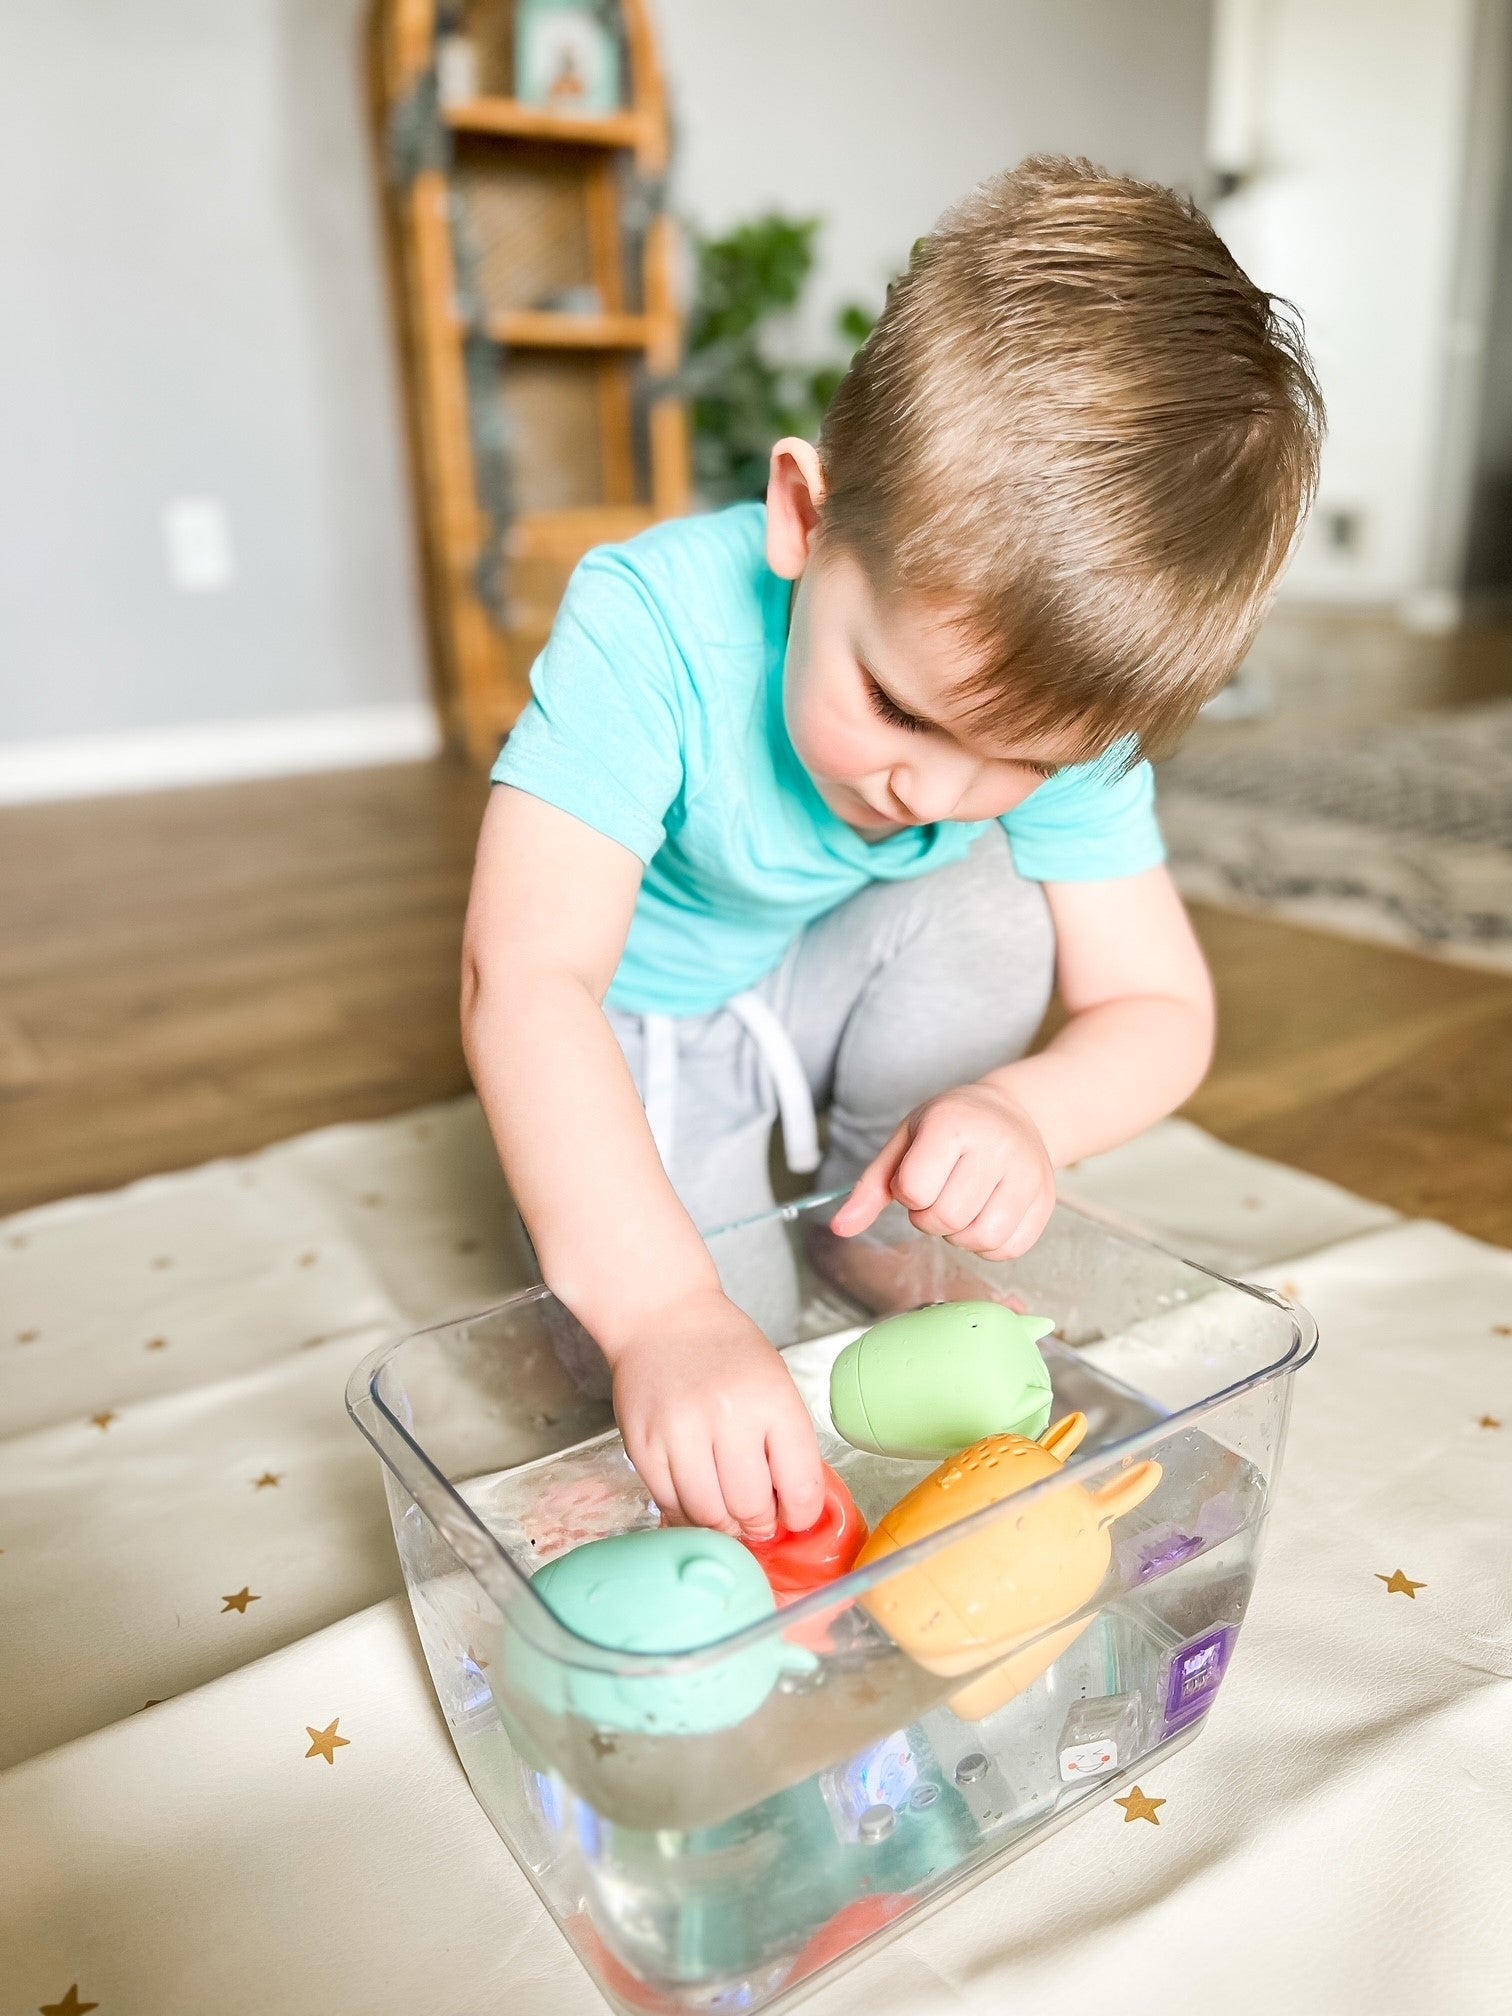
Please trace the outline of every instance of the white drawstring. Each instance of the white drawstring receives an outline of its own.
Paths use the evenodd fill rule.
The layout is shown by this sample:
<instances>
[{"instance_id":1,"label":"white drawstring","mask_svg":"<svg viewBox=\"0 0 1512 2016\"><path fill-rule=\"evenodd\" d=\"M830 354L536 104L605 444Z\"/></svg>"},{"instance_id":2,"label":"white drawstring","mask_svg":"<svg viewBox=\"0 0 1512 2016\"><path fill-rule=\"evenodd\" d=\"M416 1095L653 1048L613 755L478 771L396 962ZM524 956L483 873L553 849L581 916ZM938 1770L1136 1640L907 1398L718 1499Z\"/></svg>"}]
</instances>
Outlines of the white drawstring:
<instances>
[{"instance_id":1,"label":"white drawstring","mask_svg":"<svg viewBox=\"0 0 1512 2016\"><path fill-rule=\"evenodd\" d=\"M725 1004L749 1032L770 1075L776 1093L787 1165L795 1173L807 1173L817 1168L821 1159L816 1115L807 1077L789 1034L768 1004L755 992L745 992ZM670 1169L676 1138L676 1113L678 1086L678 1035L676 1018L657 1013L642 1016L644 1047L644 1106L650 1130L665 1168Z\"/></svg>"},{"instance_id":2,"label":"white drawstring","mask_svg":"<svg viewBox=\"0 0 1512 2016\"><path fill-rule=\"evenodd\" d=\"M752 991L734 997L725 1005L740 1019L752 1037L772 1077L777 1097L787 1165L795 1173L808 1173L817 1168L821 1159L815 1110L807 1076L787 1030L764 999Z\"/></svg>"}]
</instances>

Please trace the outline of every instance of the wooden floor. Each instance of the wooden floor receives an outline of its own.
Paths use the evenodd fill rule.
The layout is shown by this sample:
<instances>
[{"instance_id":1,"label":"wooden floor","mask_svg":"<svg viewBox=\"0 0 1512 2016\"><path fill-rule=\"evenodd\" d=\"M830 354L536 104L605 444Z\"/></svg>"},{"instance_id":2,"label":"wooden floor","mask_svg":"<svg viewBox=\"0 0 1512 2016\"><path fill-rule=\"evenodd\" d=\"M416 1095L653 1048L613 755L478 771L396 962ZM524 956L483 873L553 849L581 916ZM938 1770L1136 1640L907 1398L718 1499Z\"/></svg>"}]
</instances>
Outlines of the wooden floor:
<instances>
[{"instance_id":1,"label":"wooden floor","mask_svg":"<svg viewBox=\"0 0 1512 2016\"><path fill-rule=\"evenodd\" d=\"M461 1091L467 1085L456 1020L458 943L483 786L475 772L445 763L0 812L0 1212L257 1146L327 1122L382 1115ZM1224 1018L1218 1063L1188 1112L1219 1137L1505 1244L1512 1243L1512 979L1209 910L1197 919L1218 980Z\"/></svg>"}]
</instances>

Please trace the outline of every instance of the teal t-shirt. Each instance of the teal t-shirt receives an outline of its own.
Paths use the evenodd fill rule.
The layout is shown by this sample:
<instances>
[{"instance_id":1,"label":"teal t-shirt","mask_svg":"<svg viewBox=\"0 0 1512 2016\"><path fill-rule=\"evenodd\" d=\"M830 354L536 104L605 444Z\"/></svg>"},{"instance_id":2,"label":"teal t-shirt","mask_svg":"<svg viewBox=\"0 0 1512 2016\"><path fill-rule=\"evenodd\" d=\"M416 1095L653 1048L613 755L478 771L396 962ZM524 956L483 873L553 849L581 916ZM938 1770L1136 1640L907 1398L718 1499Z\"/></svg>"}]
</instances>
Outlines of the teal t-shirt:
<instances>
[{"instance_id":1,"label":"teal t-shirt","mask_svg":"<svg viewBox=\"0 0 1512 2016\"><path fill-rule=\"evenodd\" d=\"M608 1000L627 1012L687 1015L710 1012L772 971L802 929L873 881L916 878L962 859L985 823L936 823L868 843L831 811L798 760L786 730L782 700L790 586L765 564L765 506L748 504L656 526L624 544L594 549L574 570L547 646L532 669L532 698L503 748L492 777L562 809L626 847L647 865L627 942ZM1143 872L1164 859L1147 763L1122 773L1106 760L1061 771L1002 818L1020 874L1042 882L1109 879Z\"/></svg>"}]
</instances>

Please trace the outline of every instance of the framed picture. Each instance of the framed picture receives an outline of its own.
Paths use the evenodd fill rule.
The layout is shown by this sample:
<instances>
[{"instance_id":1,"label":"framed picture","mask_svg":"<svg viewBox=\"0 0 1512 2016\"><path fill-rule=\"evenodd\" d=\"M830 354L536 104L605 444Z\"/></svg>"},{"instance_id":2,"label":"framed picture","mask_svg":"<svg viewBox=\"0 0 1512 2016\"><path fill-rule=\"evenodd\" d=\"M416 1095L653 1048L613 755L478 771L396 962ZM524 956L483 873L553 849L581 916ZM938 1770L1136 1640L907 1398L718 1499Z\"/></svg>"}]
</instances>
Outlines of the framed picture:
<instances>
[{"instance_id":1,"label":"framed picture","mask_svg":"<svg viewBox=\"0 0 1512 2016\"><path fill-rule=\"evenodd\" d=\"M516 19L516 91L520 100L566 112L599 113L618 109L621 103L619 36L603 8L577 0L518 0Z\"/></svg>"}]
</instances>

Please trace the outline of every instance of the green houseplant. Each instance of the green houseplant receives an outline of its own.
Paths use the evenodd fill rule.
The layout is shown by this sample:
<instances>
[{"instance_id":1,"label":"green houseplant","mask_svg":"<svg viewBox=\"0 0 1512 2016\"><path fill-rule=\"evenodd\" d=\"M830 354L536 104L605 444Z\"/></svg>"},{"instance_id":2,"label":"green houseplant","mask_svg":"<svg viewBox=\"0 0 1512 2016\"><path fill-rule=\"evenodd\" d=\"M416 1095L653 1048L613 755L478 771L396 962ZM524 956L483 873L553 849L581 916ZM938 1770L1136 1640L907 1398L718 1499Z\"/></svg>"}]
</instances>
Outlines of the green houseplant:
<instances>
[{"instance_id":1,"label":"green houseplant","mask_svg":"<svg viewBox=\"0 0 1512 2016\"><path fill-rule=\"evenodd\" d=\"M833 322L839 355L819 363L774 362L763 343L774 320L796 308L810 276L820 221L769 213L718 237L694 236L695 275L685 363L677 383L691 410L695 486L707 504L722 504L764 496L771 443L787 433L812 439L855 350L868 335L874 317L853 302L840 308Z\"/></svg>"}]
</instances>

